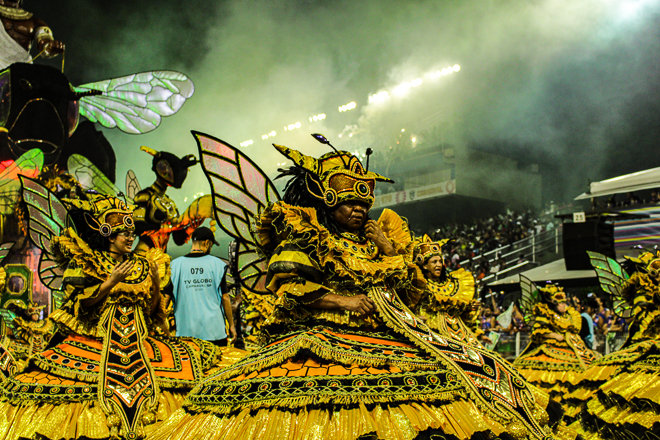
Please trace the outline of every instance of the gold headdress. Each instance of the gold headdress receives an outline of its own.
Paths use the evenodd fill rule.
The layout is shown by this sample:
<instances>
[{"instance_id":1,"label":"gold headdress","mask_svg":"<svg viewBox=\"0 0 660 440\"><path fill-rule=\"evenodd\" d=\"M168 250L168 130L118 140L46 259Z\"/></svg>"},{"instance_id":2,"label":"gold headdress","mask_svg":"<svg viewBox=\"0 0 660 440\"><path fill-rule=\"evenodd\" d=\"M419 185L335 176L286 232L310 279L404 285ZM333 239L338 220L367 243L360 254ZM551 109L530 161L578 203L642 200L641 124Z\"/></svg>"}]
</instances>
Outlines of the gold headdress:
<instances>
[{"instance_id":1,"label":"gold headdress","mask_svg":"<svg viewBox=\"0 0 660 440\"><path fill-rule=\"evenodd\" d=\"M69 205L85 211L84 217L87 224L92 230L96 231L103 237L108 237L114 233L130 230L134 230L133 212L133 208L128 206L120 199L115 197L104 195L89 195L90 200L64 199L63 201Z\"/></svg>"},{"instance_id":2,"label":"gold headdress","mask_svg":"<svg viewBox=\"0 0 660 440\"><path fill-rule=\"evenodd\" d=\"M553 304L557 305L562 302L566 302L567 300L566 294L563 290L563 287L559 286L555 284L552 284L538 289L542 294L545 301Z\"/></svg>"},{"instance_id":3,"label":"gold headdress","mask_svg":"<svg viewBox=\"0 0 660 440\"><path fill-rule=\"evenodd\" d=\"M435 256L439 256L442 258L441 248L451 239L445 239L435 242L426 234L416 244L413 253L415 263L419 265L423 265L431 258Z\"/></svg>"},{"instance_id":4,"label":"gold headdress","mask_svg":"<svg viewBox=\"0 0 660 440\"><path fill-rule=\"evenodd\" d=\"M307 171L305 178L307 189L313 197L323 200L328 207L332 207L347 201L359 201L367 204L370 208L375 200L374 195L375 181L392 182L394 181L371 171L366 171L357 157L346 151L337 151L328 153L316 159L284 146L273 144L278 151L291 160L298 166Z\"/></svg>"},{"instance_id":5,"label":"gold headdress","mask_svg":"<svg viewBox=\"0 0 660 440\"><path fill-rule=\"evenodd\" d=\"M638 258L635 258L626 256L624 257L637 265L639 271L647 273L652 277L657 279L660 274L660 251L657 251L655 254L647 251L640 254Z\"/></svg>"},{"instance_id":6,"label":"gold headdress","mask_svg":"<svg viewBox=\"0 0 660 440\"><path fill-rule=\"evenodd\" d=\"M21 299L8 300L4 305L3 304L4 308L10 309L16 312L19 310L23 311L27 314L30 315L34 313L38 313L47 306L43 305L38 305L40 304L29 299L27 303Z\"/></svg>"}]
</instances>

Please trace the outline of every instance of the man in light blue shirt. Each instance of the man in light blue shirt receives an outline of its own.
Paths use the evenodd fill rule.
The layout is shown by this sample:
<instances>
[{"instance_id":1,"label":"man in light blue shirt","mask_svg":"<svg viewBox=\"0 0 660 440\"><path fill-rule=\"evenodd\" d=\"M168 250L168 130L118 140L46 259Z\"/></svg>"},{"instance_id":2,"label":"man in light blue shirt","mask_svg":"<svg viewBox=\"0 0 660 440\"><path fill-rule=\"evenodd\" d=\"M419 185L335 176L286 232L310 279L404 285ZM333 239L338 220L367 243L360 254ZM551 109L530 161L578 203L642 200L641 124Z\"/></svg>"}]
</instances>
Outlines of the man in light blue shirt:
<instances>
[{"instance_id":1,"label":"man in light blue shirt","mask_svg":"<svg viewBox=\"0 0 660 440\"><path fill-rule=\"evenodd\" d=\"M177 336L183 336L194 337L212 342L219 346L227 346L227 330L225 326L225 318L229 326L229 333L232 340L236 338L229 295L223 292L224 288L224 277L227 266L222 260L209 254L213 245L218 244L212 231L206 227L199 227L192 233L192 247L190 253L174 260L171 265L172 294L173 294Z\"/></svg>"}]
</instances>

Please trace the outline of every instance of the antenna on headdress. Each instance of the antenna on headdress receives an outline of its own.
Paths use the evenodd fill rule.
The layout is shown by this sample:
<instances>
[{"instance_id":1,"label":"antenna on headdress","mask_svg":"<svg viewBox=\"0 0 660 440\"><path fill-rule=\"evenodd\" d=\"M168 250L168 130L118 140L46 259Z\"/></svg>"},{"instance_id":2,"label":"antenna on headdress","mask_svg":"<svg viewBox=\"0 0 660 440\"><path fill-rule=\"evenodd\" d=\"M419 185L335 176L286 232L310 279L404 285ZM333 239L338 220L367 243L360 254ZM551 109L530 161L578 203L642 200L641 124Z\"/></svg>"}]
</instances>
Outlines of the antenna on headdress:
<instances>
[{"instance_id":1,"label":"antenna on headdress","mask_svg":"<svg viewBox=\"0 0 660 440\"><path fill-rule=\"evenodd\" d=\"M336 152L339 154L341 159L344 164L345 167L348 168L348 164L345 161L343 157L339 152L329 141L324 135L318 133L314 133L310 135L317 140L319 142L325 144L329 146Z\"/></svg>"},{"instance_id":2,"label":"antenna on headdress","mask_svg":"<svg viewBox=\"0 0 660 440\"><path fill-rule=\"evenodd\" d=\"M366 151L366 159L367 157L366 164L366 171L370 170L369 169L369 163L370 155L373 154L373 150L371 148L367 148Z\"/></svg>"},{"instance_id":3,"label":"antenna on headdress","mask_svg":"<svg viewBox=\"0 0 660 440\"><path fill-rule=\"evenodd\" d=\"M125 194L121 191L120 191L115 195L118 197L119 197L123 198L124 202L124 204L128 206L129 205L126 198Z\"/></svg>"},{"instance_id":4,"label":"antenna on headdress","mask_svg":"<svg viewBox=\"0 0 660 440\"><path fill-rule=\"evenodd\" d=\"M157 151L149 147L145 146L141 146L140 149L145 152L153 156L155 156L159 153Z\"/></svg>"}]
</instances>

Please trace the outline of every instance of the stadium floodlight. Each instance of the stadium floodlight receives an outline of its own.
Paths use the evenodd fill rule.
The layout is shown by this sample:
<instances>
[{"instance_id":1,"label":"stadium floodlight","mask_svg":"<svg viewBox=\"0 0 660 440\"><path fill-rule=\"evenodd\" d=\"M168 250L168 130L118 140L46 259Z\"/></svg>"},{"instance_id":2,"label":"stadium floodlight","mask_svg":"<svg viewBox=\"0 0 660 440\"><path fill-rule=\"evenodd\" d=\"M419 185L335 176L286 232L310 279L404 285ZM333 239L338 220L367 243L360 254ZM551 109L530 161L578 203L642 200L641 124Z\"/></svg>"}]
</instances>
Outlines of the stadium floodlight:
<instances>
[{"instance_id":1,"label":"stadium floodlight","mask_svg":"<svg viewBox=\"0 0 660 440\"><path fill-rule=\"evenodd\" d=\"M453 67L453 71L456 72L460 71L461 68L460 65L456 64Z\"/></svg>"},{"instance_id":2,"label":"stadium floodlight","mask_svg":"<svg viewBox=\"0 0 660 440\"><path fill-rule=\"evenodd\" d=\"M411 82L411 86L413 87L417 87L423 83L423 80L421 78L417 78Z\"/></svg>"},{"instance_id":3,"label":"stadium floodlight","mask_svg":"<svg viewBox=\"0 0 660 440\"><path fill-rule=\"evenodd\" d=\"M408 92L412 85L408 82L404 82L398 86L393 89L393 93L398 95L402 95Z\"/></svg>"},{"instance_id":4,"label":"stadium floodlight","mask_svg":"<svg viewBox=\"0 0 660 440\"><path fill-rule=\"evenodd\" d=\"M389 93L386 91L380 91L379 93L373 94L368 97L368 102L371 103L382 103L388 100L389 98Z\"/></svg>"},{"instance_id":5,"label":"stadium floodlight","mask_svg":"<svg viewBox=\"0 0 660 440\"><path fill-rule=\"evenodd\" d=\"M356 102L353 101L349 103L338 107L339 112L344 112L355 109L357 106Z\"/></svg>"}]
</instances>

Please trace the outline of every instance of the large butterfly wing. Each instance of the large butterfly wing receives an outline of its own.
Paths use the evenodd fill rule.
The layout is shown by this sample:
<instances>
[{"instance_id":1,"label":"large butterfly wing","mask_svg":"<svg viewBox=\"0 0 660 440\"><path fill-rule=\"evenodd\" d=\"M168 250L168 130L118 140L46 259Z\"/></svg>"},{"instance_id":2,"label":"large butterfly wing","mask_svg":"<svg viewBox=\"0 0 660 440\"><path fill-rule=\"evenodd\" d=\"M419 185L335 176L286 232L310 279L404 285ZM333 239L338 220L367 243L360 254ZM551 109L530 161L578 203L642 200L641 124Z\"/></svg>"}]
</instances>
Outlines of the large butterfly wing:
<instances>
[{"instance_id":1,"label":"large butterfly wing","mask_svg":"<svg viewBox=\"0 0 660 440\"><path fill-rule=\"evenodd\" d=\"M523 313L525 321L528 325L532 325L534 320L534 312L533 314L534 306L539 302L539 294L536 285L528 278L520 274L520 285L522 293L521 298L521 312Z\"/></svg>"},{"instance_id":2,"label":"large butterfly wing","mask_svg":"<svg viewBox=\"0 0 660 440\"><path fill-rule=\"evenodd\" d=\"M67 161L67 167L70 174L73 175L83 188L87 190L93 189L102 194L118 197L122 194L119 188L114 185L94 164L85 157L77 154L72 154ZM127 200L128 204L132 204L132 200Z\"/></svg>"},{"instance_id":3,"label":"large butterfly wing","mask_svg":"<svg viewBox=\"0 0 660 440\"><path fill-rule=\"evenodd\" d=\"M31 149L19 157L16 161L10 160L0 162L0 214L5 215L13 214L20 195L20 183L17 176L22 175L33 178L39 175L43 167L44 155L42 151L38 149Z\"/></svg>"},{"instance_id":4,"label":"large butterfly wing","mask_svg":"<svg viewBox=\"0 0 660 440\"><path fill-rule=\"evenodd\" d=\"M126 188L126 197L133 200L139 191L141 191L141 187L137 178L133 170L128 170L126 177L126 182L125 186Z\"/></svg>"},{"instance_id":5,"label":"large butterfly wing","mask_svg":"<svg viewBox=\"0 0 660 440\"><path fill-rule=\"evenodd\" d=\"M257 251L257 240L253 229L254 220L267 205L280 200L280 196L271 181L255 163L240 151L226 142L205 134L192 131L197 142L200 154L202 168L209 181L212 191L215 218L221 229L238 242L237 257L239 274L246 288L256 293L267 294L265 283L267 259Z\"/></svg>"},{"instance_id":6,"label":"large butterfly wing","mask_svg":"<svg viewBox=\"0 0 660 440\"><path fill-rule=\"evenodd\" d=\"M630 317L632 312L632 306L623 299L622 292L624 287L629 279L629 275L625 271L615 260L597 252L587 251L591 264L596 272L602 290L609 294L613 301L613 310L616 315L625 318Z\"/></svg>"},{"instance_id":7,"label":"large butterfly wing","mask_svg":"<svg viewBox=\"0 0 660 440\"><path fill-rule=\"evenodd\" d=\"M175 114L194 93L194 86L191 80L184 74L172 71L152 71L128 75L123 77L82 85L74 88L78 92L82 92L94 90L102 91L103 95L87 96L80 99L80 114L84 116L93 122L98 122L106 128L117 128L129 134L142 134L152 131L160 125L162 117Z\"/></svg>"},{"instance_id":8,"label":"large butterfly wing","mask_svg":"<svg viewBox=\"0 0 660 440\"><path fill-rule=\"evenodd\" d=\"M41 250L39 276L43 284L52 290L57 290L61 288L63 271L54 261L50 252L51 238L60 235L65 227L68 213L61 201L51 192L37 181L20 175L22 197L28 211L28 228L30 240Z\"/></svg>"}]
</instances>

